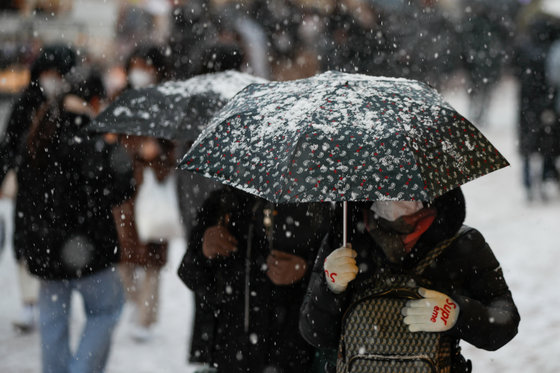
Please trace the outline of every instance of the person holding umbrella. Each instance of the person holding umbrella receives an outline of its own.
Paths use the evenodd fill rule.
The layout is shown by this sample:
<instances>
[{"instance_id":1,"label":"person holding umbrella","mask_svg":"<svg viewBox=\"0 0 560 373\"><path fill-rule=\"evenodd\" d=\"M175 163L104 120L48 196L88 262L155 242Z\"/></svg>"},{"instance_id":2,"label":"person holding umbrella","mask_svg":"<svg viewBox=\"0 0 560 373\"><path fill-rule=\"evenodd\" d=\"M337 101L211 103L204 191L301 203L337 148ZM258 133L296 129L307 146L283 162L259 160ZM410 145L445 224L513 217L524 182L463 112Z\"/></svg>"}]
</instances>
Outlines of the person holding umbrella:
<instances>
[{"instance_id":1,"label":"person holding umbrella","mask_svg":"<svg viewBox=\"0 0 560 373\"><path fill-rule=\"evenodd\" d=\"M133 160L134 176L136 191L134 196L113 209L113 214L117 227L121 249L121 260L119 269L125 290L127 300L132 306L132 315L134 326L131 332L132 338L139 342L147 342L152 337L152 327L157 320L159 304L159 281L160 271L167 262L168 240L141 240L137 226L138 217L135 212L135 207L140 190L147 181L147 174L152 173L159 184L168 181L175 182L167 178L172 176L175 160L174 151L175 145L172 140L141 134L133 135L119 134L118 139ZM141 45L134 50L127 59L126 68L130 88L139 89L162 81L166 73L166 61L159 48L151 45Z\"/></svg>"},{"instance_id":2,"label":"person holding umbrella","mask_svg":"<svg viewBox=\"0 0 560 373\"><path fill-rule=\"evenodd\" d=\"M446 362L438 362L440 371L466 372L472 369L471 363L461 356L459 342L464 340L479 348L493 351L503 346L516 335L520 317L498 261L480 232L463 224L466 212L464 196L460 188L456 188L430 202L412 201L377 201L370 203L355 204L351 210L352 225L357 228L350 232L348 245L340 247L341 233L339 229L333 229L321 248L313 269L313 273L301 310L299 326L302 335L309 343L322 350L331 350L332 354L325 364L327 372L349 366L351 351L349 324L363 322L355 327L368 333L367 319L351 319L348 312L364 297L374 297L393 288L411 288L413 294L391 311L392 315L382 314L398 327L401 332L419 335L439 334L451 349ZM390 344L399 345L398 332L361 347L375 351ZM397 357L393 357L392 365L404 370L406 365ZM379 336L386 332L382 322L377 325ZM372 358L372 368L385 366ZM398 276L404 276L401 284Z\"/></svg>"},{"instance_id":3,"label":"person holding umbrella","mask_svg":"<svg viewBox=\"0 0 560 373\"><path fill-rule=\"evenodd\" d=\"M335 72L328 72L305 79L250 85L234 97L212 120L180 163L183 168L278 203L341 201L343 206L342 225L334 225L314 268L318 272L310 281L307 301L303 304L300 330L314 346L336 348L340 338L339 371L354 371L354 361L362 371L408 371L407 363L417 364L446 371L458 361L456 341L464 339L486 349L499 348L516 334L519 316L497 262L479 232L462 227L465 211L460 185L507 166L508 162L478 129L446 102L435 89L420 81ZM394 365L394 357L417 347L421 348ZM351 207L349 223L347 204L366 207L356 212ZM358 273L369 273L363 281L358 281ZM354 322L342 322L343 313ZM371 360L377 360L382 364L369 366ZM361 322L360 315L372 316ZM351 327L349 334L340 325ZM342 248L328 257L335 247Z\"/></svg>"}]
</instances>

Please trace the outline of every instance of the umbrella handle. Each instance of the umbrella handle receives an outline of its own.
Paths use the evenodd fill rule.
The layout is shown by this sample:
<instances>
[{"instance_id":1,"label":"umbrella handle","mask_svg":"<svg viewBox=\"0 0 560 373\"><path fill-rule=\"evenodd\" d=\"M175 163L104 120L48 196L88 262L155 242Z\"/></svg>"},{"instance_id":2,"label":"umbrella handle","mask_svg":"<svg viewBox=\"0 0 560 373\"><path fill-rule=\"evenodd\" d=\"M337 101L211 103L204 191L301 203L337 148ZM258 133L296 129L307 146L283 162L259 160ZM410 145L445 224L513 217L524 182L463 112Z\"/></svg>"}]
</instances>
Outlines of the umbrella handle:
<instances>
[{"instance_id":1,"label":"umbrella handle","mask_svg":"<svg viewBox=\"0 0 560 373\"><path fill-rule=\"evenodd\" d=\"M346 246L347 242L347 225L348 227L347 220L347 201L343 201L343 246Z\"/></svg>"}]
</instances>

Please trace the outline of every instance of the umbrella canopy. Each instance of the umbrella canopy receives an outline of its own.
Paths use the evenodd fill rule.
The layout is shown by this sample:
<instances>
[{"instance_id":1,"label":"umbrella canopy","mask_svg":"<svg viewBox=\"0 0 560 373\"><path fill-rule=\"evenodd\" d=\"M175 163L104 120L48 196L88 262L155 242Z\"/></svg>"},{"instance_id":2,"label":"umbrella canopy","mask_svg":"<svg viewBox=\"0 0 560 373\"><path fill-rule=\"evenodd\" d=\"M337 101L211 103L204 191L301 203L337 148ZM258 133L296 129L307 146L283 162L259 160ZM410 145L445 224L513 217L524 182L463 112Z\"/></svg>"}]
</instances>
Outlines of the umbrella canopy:
<instances>
[{"instance_id":1,"label":"umbrella canopy","mask_svg":"<svg viewBox=\"0 0 560 373\"><path fill-rule=\"evenodd\" d=\"M249 84L257 82L263 82L267 80L236 71L226 71L215 73L199 75L183 81L173 81L138 89L129 89L124 92L112 103L89 125L89 129L96 132L108 132L142 136L149 136L174 140L194 140L216 110L220 108L239 91Z\"/></svg>"},{"instance_id":2,"label":"umbrella canopy","mask_svg":"<svg viewBox=\"0 0 560 373\"><path fill-rule=\"evenodd\" d=\"M508 165L507 161L474 125L457 112L431 87L418 81L332 72L327 72L308 79L250 85L240 92L216 115L181 161L181 167L276 202L399 200L430 200L464 183Z\"/></svg>"}]
</instances>

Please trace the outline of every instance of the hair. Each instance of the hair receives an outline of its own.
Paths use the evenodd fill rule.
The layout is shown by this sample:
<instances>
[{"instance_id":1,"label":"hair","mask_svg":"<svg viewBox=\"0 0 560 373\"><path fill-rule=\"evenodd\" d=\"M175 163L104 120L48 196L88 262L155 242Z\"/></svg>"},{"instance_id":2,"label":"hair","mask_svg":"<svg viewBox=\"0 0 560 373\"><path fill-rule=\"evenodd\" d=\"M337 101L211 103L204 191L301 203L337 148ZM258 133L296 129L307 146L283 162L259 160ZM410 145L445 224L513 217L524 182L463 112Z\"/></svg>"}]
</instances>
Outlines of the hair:
<instances>
[{"instance_id":1,"label":"hair","mask_svg":"<svg viewBox=\"0 0 560 373\"><path fill-rule=\"evenodd\" d=\"M69 93L77 96L87 101L89 101L96 97L102 98L106 98L107 94L101 73L95 69L81 72L81 74L73 74L69 78L71 85L70 91Z\"/></svg>"},{"instance_id":2,"label":"hair","mask_svg":"<svg viewBox=\"0 0 560 373\"><path fill-rule=\"evenodd\" d=\"M41 73L50 70L56 70L62 75L64 75L71 71L73 67L75 67L77 63L77 54L73 48L64 44L53 44L44 47L39 55L32 64L30 71L30 77L32 82L37 81Z\"/></svg>"},{"instance_id":3,"label":"hair","mask_svg":"<svg viewBox=\"0 0 560 373\"><path fill-rule=\"evenodd\" d=\"M237 43L215 43L208 46L203 52L201 56L201 65L199 69L200 74L212 73L229 70L240 70L244 61L244 55L243 51Z\"/></svg>"},{"instance_id":4,"label":"hair","mask_svg":"<svg viewBox=\"0 0 560 373\"><path fill-rule=\"evenodd\" d=\"M167 60L161 50L161 47L154 45L140 45L134 49L128 57L125 64L125 69L128 75L130 71L132 63L136 59L140 59L146 61L146 63L154 67L156 71L158 76L158 80L162 80L167 76L168 72Z\"/></svg>"},{"instance_id":5,"label":"hair","mask_svg":"<svg viewBox=\"0 0 560 373\"><path fill-rule=\"evenodd\" d=\"M429 244L438 242L442 239L446 239L454 236L459 230L463 224L466 216L466 202L462 191L460 187L457 187L436 198L430 205L436 209L437 215L434 221L428 230L421 236L421 240Z\"/></svg>"}]
</instances>

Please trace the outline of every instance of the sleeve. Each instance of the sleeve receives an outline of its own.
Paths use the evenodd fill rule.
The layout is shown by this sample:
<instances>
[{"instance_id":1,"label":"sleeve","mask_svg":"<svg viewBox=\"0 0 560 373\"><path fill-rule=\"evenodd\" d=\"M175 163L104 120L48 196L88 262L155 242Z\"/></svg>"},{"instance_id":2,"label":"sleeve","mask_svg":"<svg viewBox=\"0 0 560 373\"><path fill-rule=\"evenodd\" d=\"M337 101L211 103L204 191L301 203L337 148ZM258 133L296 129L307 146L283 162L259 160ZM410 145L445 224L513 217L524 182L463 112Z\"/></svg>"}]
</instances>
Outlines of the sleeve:
<instances>
[{"instance_id":1,"label":"sleeve","mask_svg":"<svg viewBox=\"0 0 560 373\"><path fill-rule=\"evenodd\" d=\"M464 249L463 254L468 255L467 266L469 273L465 288L450 296L460 305L460 313L456 324L451 333L471 344L479 348L491 351L497 350L508 342L517 334L520 317L511 293L505 280L500 265L489 246L479 232L473 229L466 234L464 239L468 242L468 249Z\"/></svg>"},{"instance_id":2,"label":"sleeve","mask_svg":"<svg viewBox=\"0 0 560 373\"><path fill-rule=\"evenodd\" d=\"M202 245L204 233L207 228L213 225L217 224L219 215L221 210L221 197L223 190L221 189L210 194L198 211L195 224L189 235L187 250L178 268L177 273L180 278L186 286L207 302L212 303L216 303L221 297L218 293L218 287L217 270L220 264L220 260L213 261L205 257L202 252Z\"/></svg>"},{"instance_id":3,"label":"sleeve","mask_svg":"<svg viewBox=\"0 0 560 373\"><path fill-rule=\"evenodd\" d=\"M0 183L5 178L6 174L10 169L14 169L18 163L18 158L20 155L21 147L36 110L29 109L37 106L40 102L29 91L25 91L13 106L6 127L5 131L0 142Z\"/></svg>"},{"instance_id":4,"label":"sleeve","mask_svg":"<svg viewBox=\"0 0 560 373\"><path fill-rule=\"evenodd\" d=\"M101 136L88 139L87 143L89 154L82 166L83 172L86 176L86 182L89 188L98 192L98 204L108 204L113 207L132 197L135 191L134 182L134 172L132 159L121 145L117 144L107 144Z\"/></svg>"},{"instance_id":5,"label":"sleeve","mask_svg":"<svg viewBox=\"0 0 560 373\"><path fill-rule=\"evenodd\" d=\"M319 349L337 349L340 335L340 326L342 317L347 304L347 293L336 294L329 290L326 282L323 270L323 264L325 259L332 250L333 246L329 234L324 239L315 261L312 273L302 305L300 309L299 324L299 329L302 336L308 343Z\"/></svg>"}]
</instances>

